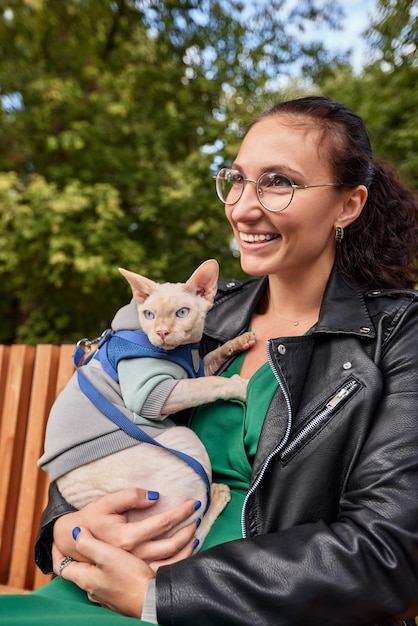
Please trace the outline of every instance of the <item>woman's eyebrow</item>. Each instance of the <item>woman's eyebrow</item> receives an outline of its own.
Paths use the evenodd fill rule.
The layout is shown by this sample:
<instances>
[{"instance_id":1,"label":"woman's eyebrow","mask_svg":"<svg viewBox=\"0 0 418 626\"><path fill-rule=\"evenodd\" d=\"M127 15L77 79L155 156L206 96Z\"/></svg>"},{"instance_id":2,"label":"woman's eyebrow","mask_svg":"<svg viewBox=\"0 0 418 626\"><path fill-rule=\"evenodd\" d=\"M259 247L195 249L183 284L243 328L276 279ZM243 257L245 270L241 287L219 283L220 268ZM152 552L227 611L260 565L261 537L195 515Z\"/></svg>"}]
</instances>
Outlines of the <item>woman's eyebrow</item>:
<instances>
[{"instance_id":1,"label":"woman's eyebrow","mask_svg":"<svg viewBox=\"0 0 418 626\"><path fill-rule=\"evenodd\" d=\"M294 169L287 164L275 163L277 164L266 165L259 169L260 174L267 172L274 172L285 173L290 175L299 176L303 177L303 173L299 171ZM242 173L245 169L235 162L231 166L232 169L237 169Z\"/></svg>"}]
</instances>

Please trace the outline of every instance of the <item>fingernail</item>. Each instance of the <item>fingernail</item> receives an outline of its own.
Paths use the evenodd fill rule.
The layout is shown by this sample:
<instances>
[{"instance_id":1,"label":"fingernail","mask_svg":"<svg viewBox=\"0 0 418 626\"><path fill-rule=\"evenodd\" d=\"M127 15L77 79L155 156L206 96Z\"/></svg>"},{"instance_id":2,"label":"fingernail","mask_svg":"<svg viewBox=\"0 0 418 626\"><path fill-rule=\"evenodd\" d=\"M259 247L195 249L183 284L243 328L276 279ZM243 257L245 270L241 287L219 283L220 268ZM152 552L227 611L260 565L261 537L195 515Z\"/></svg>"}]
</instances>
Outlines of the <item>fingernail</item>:
<instances>
[{"instance_id":1,"label":"fingernail","mask_svg":"<svg viewBox=\"0 0 418 626\"><path fill-rule=\"evenodd\" d=\"M72 536L75 541L76 539L81 531L82 530L78 527L74 527L72 531Z\"/></svg>"},{"instance_id":2,"label":"fingernail","mask_svg":"<svg viewBox=\"0 0 418 626\"><path fill-rule=\"evenodd\" d=\"M195 510L193 511L197 511L200 508L202 503L199 501L197 501L194 505L193 509Z\"/></svg>"},{"instance_id":3,"label":"fingernail","mask_svg":"<svg viewBox=\"0 0 418 626\"><path fill-rule=\"evenodd\" d=\"M147 499L150 501L154 501L159 499L159 492L155 491L147 491Z\"/></svg>"},{"instance_id":4,"label":"fingernail","mask_svg":"<svg viewBox=\"0 0 418 626\"><path fill-rule=\"evenodd\" d=\"M199 539L195 539L195 541L193 543L192 548L193 550L196 549L200 542Z\"/></svg>"},{"instance_id":5,"label":"fingernail","mask_svg":"<svg viewBox=\"0 0 418 626\"><path fill-rule=\"evenodd\" d=\"M196 528L200 528L198 527L200 526L202 521L201 518L198 518L196 521Z\"/></svg>"}]
</instances>

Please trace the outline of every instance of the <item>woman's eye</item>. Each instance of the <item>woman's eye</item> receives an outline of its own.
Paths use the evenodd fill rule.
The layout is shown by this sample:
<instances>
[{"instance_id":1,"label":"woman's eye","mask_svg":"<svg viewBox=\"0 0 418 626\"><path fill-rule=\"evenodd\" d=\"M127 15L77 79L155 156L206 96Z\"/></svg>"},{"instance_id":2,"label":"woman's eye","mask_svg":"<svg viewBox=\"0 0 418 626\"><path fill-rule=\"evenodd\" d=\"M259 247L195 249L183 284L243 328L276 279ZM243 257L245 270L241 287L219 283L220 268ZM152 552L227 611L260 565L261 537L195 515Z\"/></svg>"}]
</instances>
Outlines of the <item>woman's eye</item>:
<instances>
[{"instance_id":1,"label":"woman's eye","mask_svg":"<svg viewBox=\"0 0 418 626\"><path fill-rule=\"evenodd\" d=\"M230 170L227 175L227 182L231 184L242 184L243 182L243 177L241 173L235 170Z\"/></svg>"},{"instance_id":2,"label":"woman's eye","mask_svg":"<svg viewBox=\"0 0 418 626\"><path fill-rule=\"evenodd\" d=\"M155 314L152 311L148 310L144 310L143 313L144 316L147 320L151 320L155 318Z\"/></svg>"},{"instance_id":3,"label":"woman's eye","mask_svg":"<svg viewBox=\"0 0 418 626\"><path fill-rule=\"evenodd\" d=\"M268 181L263 181L265 185L266 186L284 188L282 187L288 188L292 186L290 179L283 175L274 173L270 173L272 174L268 174Z\"/></svg>"},{"instance_id":4,"label":"woman's eye","mask_svg":"<svg viewBox=\"0 0 418 626\"><path fill-rule=\"evenodd\" d=\"M183 307L176 311L176 317L180 318L184 318L188 316L190 312L190 309L186 307Z\"/></svg>"}]
</instances>

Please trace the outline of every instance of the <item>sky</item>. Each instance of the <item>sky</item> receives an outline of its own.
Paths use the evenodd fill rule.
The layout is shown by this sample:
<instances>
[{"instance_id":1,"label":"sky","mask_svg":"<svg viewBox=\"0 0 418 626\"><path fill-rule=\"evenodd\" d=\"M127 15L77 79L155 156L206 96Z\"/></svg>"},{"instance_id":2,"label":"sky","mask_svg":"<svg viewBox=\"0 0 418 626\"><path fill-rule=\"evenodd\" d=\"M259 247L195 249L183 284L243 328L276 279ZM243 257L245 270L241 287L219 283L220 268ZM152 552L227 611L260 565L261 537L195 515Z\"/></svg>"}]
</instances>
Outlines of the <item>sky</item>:
<instances>
[{"instance_id":1,"label":"sky","mask_svg":"<svg viewBox=\"0 0 418 626\"><path fill-rule=\"evenodd\" d=\"M376 0L347 0L342 3L345 15L345 18L342 25L343 29L340 31L323 30L323 40L327 47L334 49L339 52L343 52L352 49L353 53L351 61L353 68L356 72L360 71L362 66L365 61L365 53L364 42L360 34L370 25L373 18L377 16ZM321 28L315 34L321 33Z\"/></svg>"}]
</instances>

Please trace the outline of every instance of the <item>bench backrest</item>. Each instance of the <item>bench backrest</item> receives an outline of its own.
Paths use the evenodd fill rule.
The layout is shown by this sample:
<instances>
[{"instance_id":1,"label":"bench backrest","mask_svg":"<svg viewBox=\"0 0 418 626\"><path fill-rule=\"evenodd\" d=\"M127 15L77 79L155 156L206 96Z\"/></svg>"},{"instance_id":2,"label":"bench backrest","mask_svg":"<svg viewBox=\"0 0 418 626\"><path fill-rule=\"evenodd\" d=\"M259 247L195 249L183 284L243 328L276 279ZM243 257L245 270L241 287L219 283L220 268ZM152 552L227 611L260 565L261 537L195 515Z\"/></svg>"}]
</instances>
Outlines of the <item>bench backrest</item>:
<instances>
[{"instance_id":1,"label":"bench backrest","mask_svg":"<svg viewBox=\"0 0 418 626\"><path fill-rule=\"evenodd\" d=\"M69 379L73 371L72 357L74 345L58 345L41 344L36 346L16 345L9 346L0 345L0 584L24 590L33 590L45 584L51 577L42 574L34 563L34 546L41 513L47 503L48 476L36 466L36 461L42 454L46 422L53 401Z\"/></svg>"}]
</instances>

